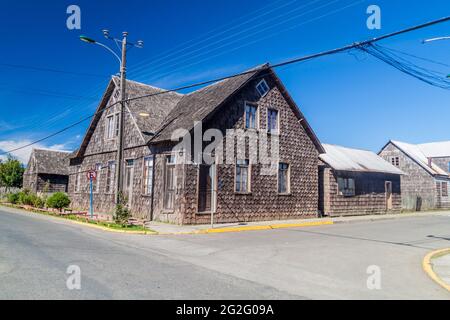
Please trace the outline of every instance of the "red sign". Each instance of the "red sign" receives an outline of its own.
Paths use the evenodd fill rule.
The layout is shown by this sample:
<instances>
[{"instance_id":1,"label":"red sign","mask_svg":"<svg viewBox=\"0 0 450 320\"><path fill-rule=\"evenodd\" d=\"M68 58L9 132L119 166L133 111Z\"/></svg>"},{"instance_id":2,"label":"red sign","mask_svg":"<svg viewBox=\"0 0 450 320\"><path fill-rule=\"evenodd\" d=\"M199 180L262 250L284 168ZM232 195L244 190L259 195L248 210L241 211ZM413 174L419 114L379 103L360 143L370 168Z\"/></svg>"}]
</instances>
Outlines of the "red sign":
<instances>
[{"instance_id":1,"label":"red sign","mask_svg":"<svg viewBox=\"0 0 450 320\"><path fill-rule=\"evenodd\" d=\"M97 177L97 172L94 170L90 170L92 171L88 171L87 173L87 177L90 181L91 180L95 181Z\"/></svg>"}]
</instances>

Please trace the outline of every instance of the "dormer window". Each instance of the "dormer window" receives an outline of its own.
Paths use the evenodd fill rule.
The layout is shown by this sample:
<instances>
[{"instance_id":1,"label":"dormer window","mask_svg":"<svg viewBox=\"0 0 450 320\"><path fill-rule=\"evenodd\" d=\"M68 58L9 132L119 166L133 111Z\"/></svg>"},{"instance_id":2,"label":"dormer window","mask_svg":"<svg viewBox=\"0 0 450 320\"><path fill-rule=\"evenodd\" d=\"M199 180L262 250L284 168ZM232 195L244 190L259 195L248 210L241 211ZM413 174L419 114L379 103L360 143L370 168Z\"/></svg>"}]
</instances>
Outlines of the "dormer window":
<instances>
[{"instance_id":1,"label":"dormer window","mask_svg":"<svg viewBox=\"0 0 450 320\"><path fill-rule=\"evenodd\" d=\"M268 92L270 89L266 81L263 79L256 85L256 89L261 97L265 96Z\"/></svg>"}]
</instances>

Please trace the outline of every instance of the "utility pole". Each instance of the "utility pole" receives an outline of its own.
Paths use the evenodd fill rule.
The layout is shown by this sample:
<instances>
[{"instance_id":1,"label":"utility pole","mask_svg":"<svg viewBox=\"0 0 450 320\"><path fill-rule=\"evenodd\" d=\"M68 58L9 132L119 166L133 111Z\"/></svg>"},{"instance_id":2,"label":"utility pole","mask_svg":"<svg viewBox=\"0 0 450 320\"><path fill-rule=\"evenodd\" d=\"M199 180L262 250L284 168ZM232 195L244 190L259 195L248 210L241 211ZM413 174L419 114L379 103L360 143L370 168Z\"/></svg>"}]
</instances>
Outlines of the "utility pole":
<instances>
[{"instance_id":1,"label":"utility pole","mask_svg":"<svg viewBox=\"0 0 450 320\"><path fill-rule=\"evenodd\" d=\"M115 188L116 196L116 205L120 204L122 195L123 179L122 175L123 161L124 130L124 122L126 91L126 64L127 42L128 33L123 31L122 49L122 53L120 73L120 101L120 115L118 121L120 122L119 127L119 131L117 145L116 177L116 184Z\"/></svg>"},{"instance_id":2,"label":"utility pole","mask_svg":"<svg viewBox=\"0 0 450 320\"><path fill-rule=\"evenodd\" d=\"M115 203L116 205L120 203L123 184L123 173L122 173L124 164L123 161L124 137L124 119L125 111L126 89L126 65L127 51L128 47L132 47L143 48L144 42L140 40L135 44L128 42L128 32L122 32L123 39L118 39L111 37L108 30L103 30L103 34L106 39L113 40L116 44L121 43L121 57L111 48L86 36L80 36L81 40L87 43L99 45L107 50L115 56L119 62L120 66L120 98L119 128L117 140L117 150L115 180Z\"/></svg>"}]
</instances>

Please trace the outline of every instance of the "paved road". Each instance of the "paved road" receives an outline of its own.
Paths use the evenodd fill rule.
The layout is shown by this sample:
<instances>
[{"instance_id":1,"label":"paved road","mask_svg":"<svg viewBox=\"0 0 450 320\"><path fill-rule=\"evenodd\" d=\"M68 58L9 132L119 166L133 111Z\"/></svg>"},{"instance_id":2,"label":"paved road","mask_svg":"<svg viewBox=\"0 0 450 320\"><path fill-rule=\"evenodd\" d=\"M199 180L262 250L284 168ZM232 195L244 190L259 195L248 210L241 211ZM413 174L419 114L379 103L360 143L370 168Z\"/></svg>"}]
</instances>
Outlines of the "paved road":
<instances>
[{"instance_id":1,"label":"paved road","mask_svg":"<svg viewBox=\"0 0 450 320\"><path fill-rule=\"evenodd\" d=\"M63 220L0 208L0 299L290 299L450 299L450 294L430 280L421 269L422 258L433 249L450 247L450 215L354 223L319 227L207 235L163 236L147 236L115 234L71 224ZM81 290L68 290L66 286L68 265L78 265L81 269ZM367 285L367 268L374 265L381 269L381 290L368 290Z\"/></svg>"}]
</instances>

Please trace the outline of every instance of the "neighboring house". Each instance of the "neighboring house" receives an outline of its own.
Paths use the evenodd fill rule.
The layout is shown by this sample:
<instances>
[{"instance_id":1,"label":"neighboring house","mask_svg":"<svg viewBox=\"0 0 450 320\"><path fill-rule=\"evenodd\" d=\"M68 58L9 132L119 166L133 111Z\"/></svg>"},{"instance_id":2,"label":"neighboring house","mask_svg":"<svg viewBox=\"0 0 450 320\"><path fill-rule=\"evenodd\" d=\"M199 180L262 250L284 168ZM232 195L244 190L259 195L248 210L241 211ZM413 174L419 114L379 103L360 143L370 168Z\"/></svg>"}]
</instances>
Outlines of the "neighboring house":
<instances>
[{"instance_id":1,"label":"neighboring house","mask_svg":"<svg viewBox=\"0 0 450 320\"><path fill-rule=\"evenodd\" d=\"M24 173L23 182L23 187L37 193L68 192L69 172L69 161L70 153L61 151L46 150L40 149L33 149L26 169Z\"/></svg>"},{"instance_id":2,"label":"neighboring house","mask_svg":"<svg viewBox=\"0 0 450 320\"><path fill-rule=\"evenodd\" d=\"M406 173L401 179L402 187L402 203L403 209L416 211L432 209L450 208L449 188L450 180L450 141L415 145L397 141L389 141L380 151L379 155Z\"/></svg>"},{"instance_id":3,"label":"neighboring house","mask_svg":"<svg viewBox=\"0 0 450 320\"><path fill-rule=\"evenodd\" d=\"M215 222L222 223L228 222L302 218L317 216L318 191L318 161L323 149L310 126L273 70L264 65L241 75L218 82L188 94L179 94L127 80L127 94L129 98L145 95L149 97L127 102L125 111L124 174L124 189L133 216L145 220L154 220L182 224L198 224L209 223L213 212ZM100 212L114 212L114 187L118 131L117 127L118 107L112 104L118 99L118 79L114 76L108 87L78 151L71 160L70 193L73 207L86 210L89 206L88 183L85 172L92 169L98 169L98 178L94 186L94 208ZM280 160L273 175L261 175L262 165L251 163L246 155L233 158L231 164L182 163L180 159L187 156L185 151L172 151L176 144L170 137L181 128L189 133L183 137L193 137L195 121L202 121L202 133L211 128L216 128L225 134L227 129L241 129L247 133L262 133L270 141L279 136ZM225 136L222 147L226 145L228 138Z\"/></svg>"},{"instance_id":4,"label":"neighboring house","mask_svg":"<svg viewBox=\"0 0 450 320\"><path fill-rule=\"evenodd\" d=\"M399 212L401 208L401 193L400 178L403 172L372 152L324 144L325 154L319 155L323 163L319 168L320 194L319 210L325 216L363 215L368 214L384 214L390 212Z\"/></svg>"}]
</instances>

